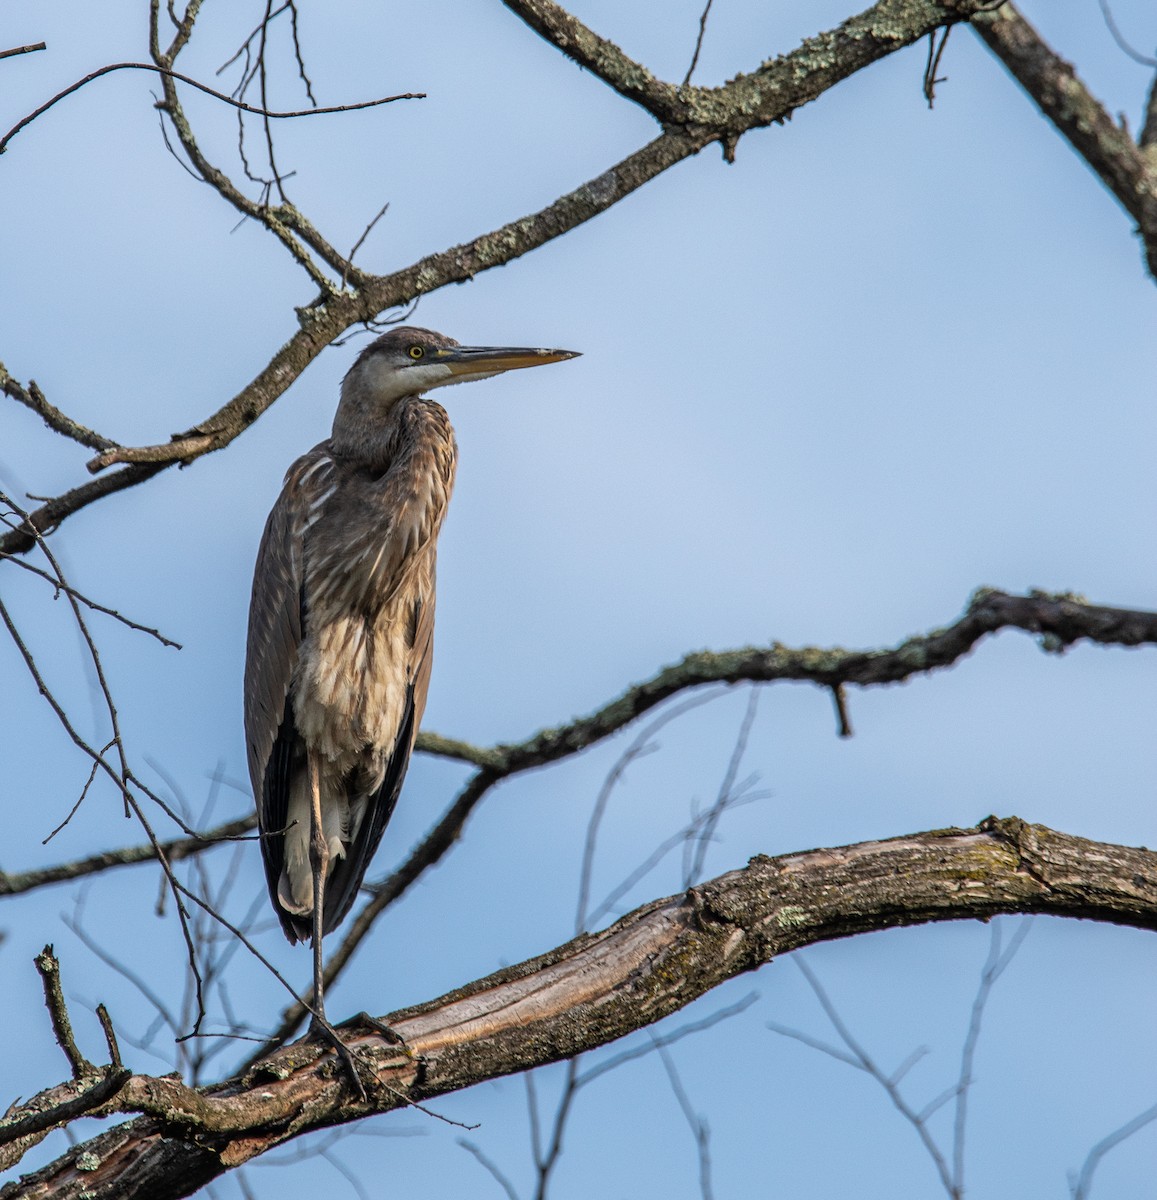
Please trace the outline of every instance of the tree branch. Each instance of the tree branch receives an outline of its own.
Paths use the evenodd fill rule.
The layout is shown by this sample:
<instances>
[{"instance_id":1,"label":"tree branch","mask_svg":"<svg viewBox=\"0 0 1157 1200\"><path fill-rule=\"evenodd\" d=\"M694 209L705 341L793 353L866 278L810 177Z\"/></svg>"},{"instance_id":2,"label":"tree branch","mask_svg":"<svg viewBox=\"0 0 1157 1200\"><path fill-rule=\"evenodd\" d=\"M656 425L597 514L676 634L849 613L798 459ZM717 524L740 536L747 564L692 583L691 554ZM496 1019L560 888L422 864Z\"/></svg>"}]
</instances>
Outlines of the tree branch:
<instances>
[{"instance_id":1,"label":"tree branch","mask_svg":"<svg viewBox=\"0 0 1157 1200\"><path fill-rule=\"evenodd\" d=\"M1071 64L1056 55L1009 2L992 11L979 13L972 18L972 27L1079 155L1083 157L1134 220L1144 242L1149 272L1157 280L1157 161L1135 142L1125 128L1116 123L1080 80ZM1143 137L1152 137L1152 129L1147 119ZM1149 111L1152 115L1154 101L1151 95Z\"/></svg>"},{"instance_id":2,"label":"tree branch","mask_svg":"<svg viewBox=\"0 0 1157 1200\"><path fill-rule=\"evenodd\" d=\"M181 109L173 80L164 74L164 106L196 171L242 214L264 222L309 270L321 293L317 304L297 311L302 328L274 355L268 366L224 407L165 445L106 451L89 465L93 471L124 461L131 465L103 480L78 487L51 500L31 515L32 528L45 532L95 500L145 481L162 469L223 448L254 422L298 377L324 348L348 329L452 283L466 282L485 270L505 264L549 242L604 211L675 164L718 140L730 159L742 133L787 120L795 110L868 65L928 35L932 30L966 19L984 0L939 4L926 0L882 0L864 13L717 89L680 89L664 83L647 92L665 126L663 134L596 178L535 213L386 276L370 276L352 267L292 205L264 206L247 198L201 154ZM0 537L0 552L23 553L34 543L29 530L15 530ZM351 285L351 290L340 290L322 275L294 234ZM603 61L602 74L622 87L636 65L624 57L618 64ZM558 8L545 0L526 0L515 8L520 15L537 13L544 19ZM171 61L160 48L156 28L158 5L154 2L153 52L159 66L171 69ZM581 60L582 46L572 46L560 29L561 47Z\"/></svg>"},{"instance_id":3,"label":"tree branch","mask_svg":"<svg viewBox=\"0 0 1157 1200\"><path fill-rule=\"evenodd\" d=\"M38 43L25 45L0 51L0 59L46 50L46 42L40 42Z\"/></svg>"},{"instance_id":4,"label":"tree branch","mask_svg":"<svg viewBox=\"0 0 1157 1200\"><path fill-rule=\"evenodd\" d=\"M71 881L121 866L157 861L157 849L147 843L101 853L63 864L16 873L0 872L0 897L22 894L49 885ZM159 843L160 851L169 863L177 862L220 844L252 833L256 826L256 816L246 816L221 824L199 836L179 838Z\"/></svg>"},{"instance_id":5,"label":"tree branch","mask_svg":"<svg viewBox=\"0 0 1157 1200\"><path fill-rule=\"evenodd\" d=\"M416 742L417 751L476 765L478 769L451 806L401 866L374 889L373 897L356 917L328 964L327 980L337 977L380 914L456 843L472 812L496 784L515 774L577 754L612 735L674 695L699 686L748 682L809 682L841 694L850 683L864 687L890 684L953 666L985 638L1003 629L1018 629L1041 636L1043 649L1057 652L1081 640L1126 647L1157 645L1157 613L1093 605L1074 595L1034 592L1020 597L991 589L978 589L957 622L886 648L870 650L809 647L793 649L780 645L691 654L583 718L535 734L521 742L482 747L423 730ZM20 894L127 865L156 861L156 851L150 843L95 854L69 863L17 873L0 872L0 897ZM252 832L256 820L250 816L230 820L201 835L172 839L159 845L170 864ZM278 1044L290 1038L307 1010L296 1006L286 1012L274 1038Z\"/></svg>"},{"instance_id":6,"label":"tree branch","mask_svg":"<svg viewBox=\"0 0 1157 1200\"><path fill-rule=\"evenodd\" d=\"M797 50L767 61L750 74L741 74L720 87L710 88L662 82L607 39L601 38L553 0L503 0L507 7L553 45L626 98L640 105L665 126L710 129L730 160L737 138L750 130L785 121L797 109L866 66L943 28L965 20L983 7L984 0L938 3L933 0L884 0L829 31L805 40Z\"/></svg>"},{"instance_id":7,"label":"tree branch","mask_svg":"<svg viewBox=\"0 0 1157 1200\"><path fill-rule=\"evenodd\" d=\"M59 409L50 403L35 382L31 380L26 388L11 376L4 365L0 362L0 391L23 404L41 417L50 429L89 448L103 451L116 447L116 443L68 417Z\"/></svg>"},{"instance_id":8,"label":"tree branch","mask_svg":"<svg viewBox=\"0 0 1157 1200\"><path fill-rule=\"evenodd\" d=\"M386 1017L389 1026L405 1039L407 1055L356 1020L343 1027L344 1038L362 1063L369 1097L355 1101L330 1049L320 1043L300 1042L265 1061L247 1075L206 1089L190 1089L173 1079L133 1076L104 1111L147 1114L70 1149L56 1161L0 1190L2 1200L52 1195L54 1200L182 1196L293 1137L580 1054L659 1021L728 979L801 947L879 929L930 922L1036 912L1157 929L1157 852L1087 841L1015 819L989 818L975 829L942 831L769 858L761 857L686 893L646 904L597 935L584 935L545 955L495 974L437 1000Z\"/></svg>"}]
</instances>

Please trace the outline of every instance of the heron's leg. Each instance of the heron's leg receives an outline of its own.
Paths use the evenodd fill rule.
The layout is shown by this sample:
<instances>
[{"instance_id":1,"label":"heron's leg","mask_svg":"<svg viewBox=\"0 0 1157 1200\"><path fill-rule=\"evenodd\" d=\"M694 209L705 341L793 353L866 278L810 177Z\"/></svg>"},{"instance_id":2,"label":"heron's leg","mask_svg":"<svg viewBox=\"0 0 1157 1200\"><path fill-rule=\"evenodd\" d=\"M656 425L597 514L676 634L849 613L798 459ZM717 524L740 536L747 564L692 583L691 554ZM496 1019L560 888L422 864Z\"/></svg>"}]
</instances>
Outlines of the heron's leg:
<instances>
[{"instance_id":1,"label":"heron's leg","mask_svg":"<svg viewBox=\"0 0 1157 1200\"><path fill-rule=\"evenodd\" d=\"M313 884L312 941L313 963L313 991L310 1033L330 1041L347 1071L355 1091L363 1102L367 1099L365 1087L359 1074L352 1052L326 1018L324 1003L324 965L322 947L323 941L324 895L329 853L321 815L319 765L315 752L308 753L309 782L311 795L310 822L310 860Z\"/></svg>"},{"instance_id":2,"label":"heron's leg","mask_svg":"<svg viewBox=\"0 0 1157 1200\"><path fill-rule=\"evenodd\" d=\"M314 1019L325 1024L323 952L324 891L329 859L329 851L323 825L320 801L320 772L316 753L311 750L308 754L308 766L311 797L310 820L310 859L313 887L312 936L313 970L313 997Z\"/></svg>"}]
</instances>

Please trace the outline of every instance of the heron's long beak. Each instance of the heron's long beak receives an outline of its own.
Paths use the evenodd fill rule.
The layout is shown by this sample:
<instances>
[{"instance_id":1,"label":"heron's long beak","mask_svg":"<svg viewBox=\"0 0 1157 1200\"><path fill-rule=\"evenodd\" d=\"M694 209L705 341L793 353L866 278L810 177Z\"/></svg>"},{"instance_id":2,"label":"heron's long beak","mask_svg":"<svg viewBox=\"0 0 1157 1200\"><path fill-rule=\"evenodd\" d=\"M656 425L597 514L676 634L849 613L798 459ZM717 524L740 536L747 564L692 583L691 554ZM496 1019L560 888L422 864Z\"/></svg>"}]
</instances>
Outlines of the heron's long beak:
<instances>
[{"instance_id":1,"label":"heron's long beak","mask_svg":"<svg viewBox=\"0 0 1157 1200\"><path fill-rule=\"evenodd\" d=\"M548 364L577 357L580 352L556 349L498 347L449 347L437 349L431 357L433 361L446 366L455 377L481 377L511 370Z\"/></svg>"}]
</instances>

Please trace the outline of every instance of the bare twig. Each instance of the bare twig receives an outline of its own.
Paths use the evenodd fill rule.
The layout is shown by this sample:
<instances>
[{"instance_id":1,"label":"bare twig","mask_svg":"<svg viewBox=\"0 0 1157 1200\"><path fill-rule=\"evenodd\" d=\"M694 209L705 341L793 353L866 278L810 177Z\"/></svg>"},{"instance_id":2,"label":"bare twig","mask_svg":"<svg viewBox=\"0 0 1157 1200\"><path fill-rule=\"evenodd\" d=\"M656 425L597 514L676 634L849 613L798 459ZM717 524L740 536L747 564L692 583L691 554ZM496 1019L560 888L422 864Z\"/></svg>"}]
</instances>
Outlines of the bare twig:
<instances>
[{"instance_id":1,"label":"bare twig","mask_svg":"<svg viewBox=\"0 0 1157 1200\"><path fill-rule=\"evenodd\" d=\"M509 1200L520 1200L519 1195L512 1182L482 1150L478 1145L466 1139L458 1139L458 1145L470 1153L492 1177L504 1191Z\"/></svg>"},{"instance_id":2,"label":"bare twig","mask_svg":"<svg viewBox=\"0 0 1157 1200\"><path fill-rule=\"evenodd\" d=\"M153 845L147 843L101 853L60 865L17 873L0 872L0 896L21 894L41 887L82 878L117 867L156 861L156 853ZM246 838L256 827L256 818L251 815L226 822L201 834L160 842L160 849L170 862L177 862L228 841ZM93 769L98 769L99 764L94 762Z\"/></svg>"},{"instance_id":3,"label":"bare twig","mask_svg":"<svg viewBox=\"0 0 1157 1200\"><path fill-rule=\"evenodd\" d=\"M923 77L922 91L930 110L934 107L935 91L937 84L946 82L946 77L938 77L937 72L951 32L951 27L947 26L940 30L939 44L937 41L937 31L933 30L929 35L928 55Z\"/></svg>"},{"instance_id":4,"label":"bare twig","mask_svg":"<svg viewBox=\"0 0 1157 1200\"><path fill-rule=\"evenodd\" d=\"M425 93L403 93L366 101L347 104L288 111L275 111L251 105L235 99L183 74L155 64L138 62L122 62L108 65L90 73L60 92L16 123L0 140L0 154L5 152L12 138L62 100L94 81L113 72L124 70L141 70L158 74L185 84L219 101L244 112L260 116L265 119L290 119L357 111L398 101L425 98Z\"/></svg>"},{"instance_id":5,"label":"bare twig","mask_svg":"<svg viewBox=\"0 0 1157 1200\"><path fill-rule=\"evenodd\" d=\"M384 216L389 208L389 202L386 202L374 217L369 221L349 253L348 260L351 267L358 252L376 225ZM345 289L347 281L347 275L343 272L340 286Z\"/></svg>"},{"instance_id":6,"label":"bare twig","mask_svg":"<svg viewBox=\"0 0 1157 1200\"><path fill-rule=\"evenodd\" d=\"M708 0L699 19L699 29L692 58L682 84L684 88L689 85L700 55L705 34L708 17L714 0Z\"/></svg>"},{"instance_id":7,"label":"bare twig","mask_svg":"<svg viewBox=\"0 0 1157 1200\"><path fill-rule=\"evenodd\" d=\"M942 1186L949 1200L963 1200L968 1100L974 1080L973 1067L985 1009L994 985L1016 956L1032 924L1025 921L1017 930L1007 949L1002 951L1000 926L993 923L989 951L971 1009L969 1025L962 1047L960 1069L956 1082L917 1111L903 1095L899 1085L912 1066L927 1054L926 1047L918 1047L890 1074L886 1073L853 1035L815 974L801 957L796 962L840 1039L843 1047L835 1046L796 1030L769 1021L768 1028L866 1073L882 1087L894 1106L914 1129L935 1167ZM931 1116L952 1098L956 1101L953 1128L952 1164L932 1134L928 1123Z\"/></svg>"},{"instance_id":8,"label":"bare twig","mask_svg":"<svg viewBox=\"0 0 1157 1200\"><path fill-rule=\"evenodd\" d=\"M804 976L848 1053L836 1056L867 1073L880 1084L895 1107L914 1129L933 1163L946 1193L952 1200L961 1200L961 1193L955 1186L947 1160L928 1127L926 1117L913 1109L901 1092L894 1076L884 1072L852 1033L815 974L803 958L796 958L794 962Z\"/></svg>"},{"instance_id":9,"label":"bare twig","mask_svg":"<svg viewBox=\"0 0 1157 1200\"><path fill-rule=\"evenodd\" d=\"M1 51L0 52L0 59L46 50L46 42L40 42L38 43L25 45Z\"/></svg>"},{"instance_id":10,"label":"bare twig","mask_svg":"<svg viewBox=\"0 0 1157 1200\"><path fill-rule=\"evenodd\" d=\"M0 391L24 405L41 417L50 429L91 449L106 450L115 447L116 443L68 417L58 408L50 403L33 379L26 387L12 377L5 367L0 362Z\"/></svg>"},{"instance_id":11,"label":"bare twig","mask_svg":"<svg viewBox=\"0 0 1157 1200\"><path fill-rule=\"evenodd\" d=\"M599 829L611 796L629 765L658 748L650 741L656 734L673 721L714 699L714 695L709 694L691 699L673 707L643 728L623 752L609 771L599 791L589 819L581 862L576 915L575 930L578 934L588 927L590 918L588 911L595 854Z\"/></svg>"},{"instance_id":12,"label":"bare twig","mask_svg":"<svg viewBox=\"0 0 1157 1200\"><path fill-rule=\"evenodd\" d=\"M957 1195L964 1196L965 1148L967 1125L967 1105L974 1079L973 1068L985 1009L995 984L1014 959L1032 928L1032 919L1019 923L1007 949L1002 952L1001 926L999 922L992 922L989 952L973 1002L968 1029L962 1049L960 1071L955 1090L956 1101L953 1128L953 1181Z\"/></svg>"},{"instance_id":13,"label":"bare twig","mask_svg":"<svg viewBox=\"0 0 1157 1200\"><path fill-rule=\"evenodd\" d=\"M34 961L42 980L45 999L56 1039L68 1060L75 1080L94 1073L96 1069L92 1063L84 1057L76 1044L62 989L60 977L60 965L51 945L46 945Z\"/></svg>"},{"instance_id":14,"label":"bare twig","mask_svg":"<svg viewBox=\"0 0 1157 1200\"><path fill-rule=\"evenodd\" d=\"M854 732L850 720L848 708L846 689L843 684L839 683L832 688L831 692L837 718L837 733L840 738L851 738Z\"/></svg>"},{"instance_id":15,"label":"bare twig","mask_svg":"<svg viewBox=\"0 0 1157 1200\"><path fill-rule=\"evenodd\" d=\"M746 750L758 708L759 689L753 686L749 691L747 706L739 727L730 757L715 799L686 841L683 884L689 888L701 877L707 851L724 814L743 793L753 780L744 784L736 791L736 778Z\"/></svg>"},{"instance_id":16,"label":"bare twig","mask_svg":"<svg viewBox=\"0 0 1157 1200\"><path fill-rule=\"evenodd\" d=\"M116 1034L109 1014L104 1004L97 1005L96 1012L106 1039L106 1044L109 1051L111 1064L117 1068L122 1068L123 1064Z\"/></svg>"},{"instance_id":17,"label":"bare twig","mask_svg":"<svg viewBox=\"0 0 1157 1200\"><path fill-rule=\"evenodd\" d=\"M179 650L183 648L181 644L167 637L154 628L142 625L125 616L117 611L93 600L59 577L29 563L22 558L0 552L0 559L6 559L22 569L43 579L52 584L57 593L65 593L71 596L89 609L109 616L130 629L147 634L165 646ZM4 493L0 491L0 502L10 503Z\"/></svg>"},{"instance_id":18,"label":"bare twig","mask_svg":"<svg viewBox=\"0 0 1157 1200\"><path fill-rule=\"evenodd\" d=\"M579 1074L576 1086L583 1087L627 1063L650 1055L660 1048L668 1047L688 1037L705 1031L745 1011L759 999L758 992L750 992L740 1000L716 1011L703 1018L688 1022L667 1033L659 1034L651 1033L646 1042L603 1059Z\"/></svg>"},{"instance_id":19,"label":"bare twig","mask_svg":"<svg viewBox=\"0 0 1157 1200\"><path fill-rule=\"evenodd\" d=\"M1143 54L1135 49L1122 33L1114 17L1108 0L1098 0L1099 4L1107 29L1120 50L1138 64L1152 68L1157 68L1157 58Z\"/></svg>"},{"instance_id":20,"label":"bare twig","mask_svg":"<svg viewBox=\"0 0 1157 1200\"><path fill-rule=\"evenodd\" d=\"M1090 1150L1079 1172L1070 1176L1069 1184L1071 1200L1087 1200L1090 1193L1095 1172L1100 1163L1107 1154L1148 1125L1157 1120L1157 1104L1145 1110L1096 1143Z\"/></svg>"},{"instance_id":21,"label":"bare twig","mask_svg":"<svg viewBox=\"0 0 1157 1200\"><path fill-rule=\"evenodd\" d=\"M699 1170L700 1192L703 1200L713 1200L713 1196L709 1125L704 1117L697 1113L683 1084L674 1060L667 1048L656 1042L655 1047L661 1059L671 1087L681 1111L695 1141Z\"/></svg>"}]
</instances>

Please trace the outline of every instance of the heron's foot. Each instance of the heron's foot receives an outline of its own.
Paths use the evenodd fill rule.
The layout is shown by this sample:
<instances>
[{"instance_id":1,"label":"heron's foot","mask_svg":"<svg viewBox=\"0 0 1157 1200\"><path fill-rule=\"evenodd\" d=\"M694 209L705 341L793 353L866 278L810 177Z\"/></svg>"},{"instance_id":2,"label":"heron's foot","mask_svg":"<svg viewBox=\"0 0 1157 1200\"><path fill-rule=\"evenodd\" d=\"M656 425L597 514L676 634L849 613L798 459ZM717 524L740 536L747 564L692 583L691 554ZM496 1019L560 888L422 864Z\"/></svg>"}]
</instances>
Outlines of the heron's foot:
<instances>
[{"instance_id":1,"label":"heron's foot","mask_svg":"<svg viewBox=\"0 0 1157 1200\"><path fill-rule=\"evenodd\" d=\"M315 1013L311 1019L308 1036L317 1040L327 1042L333 1047L359 1100L364 1103L368 1101L368 1094L360 1073L356 1059L351 1049L343 1040L340 1034L323 1016L319 1016Z\"/></svg>"},{"instance_id":2,"label":"heron's foot","mask_svg":"<svg viewBox=\"0 0 1157 1200\"><path fill-rule=\"evenodd\" d=\"M363 1010L344 1024L351 1026L355 1025L367 1027L380 1034L387 1043L400 1047L407 1056L413 1058L413 1054L402 1035L384 1021L367 1013Z\"/></svg>"}]
</instances>

